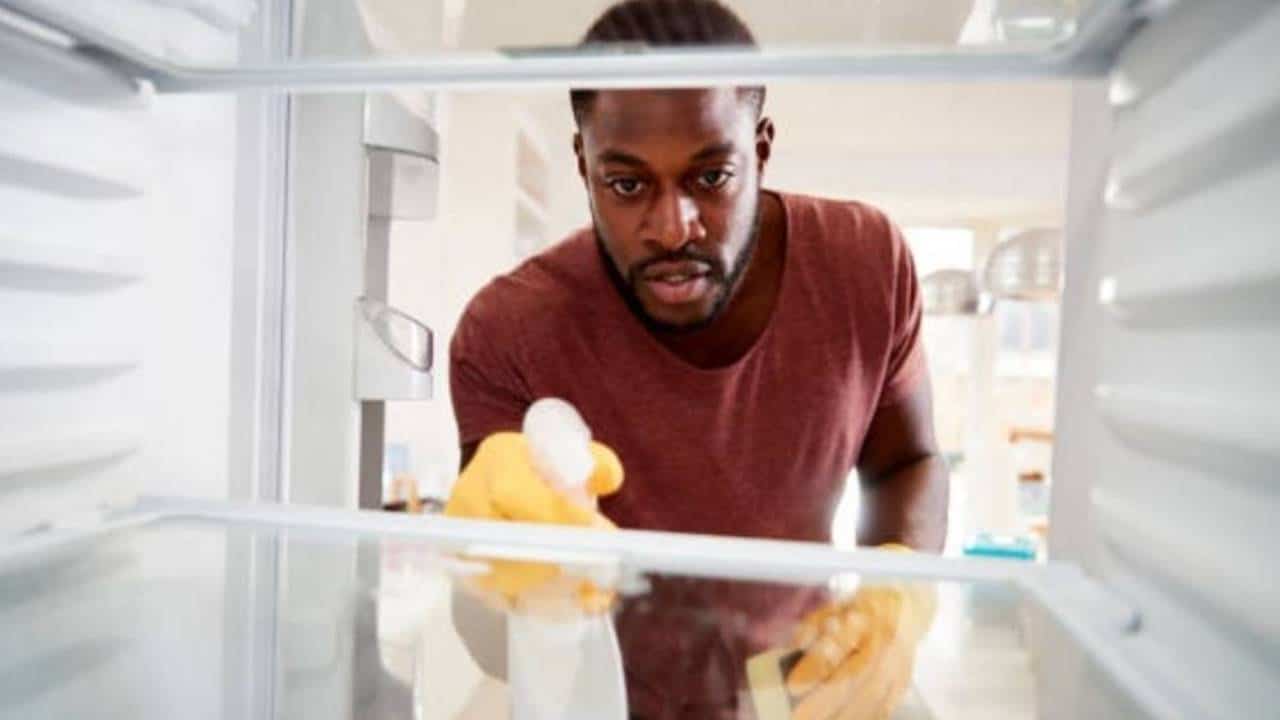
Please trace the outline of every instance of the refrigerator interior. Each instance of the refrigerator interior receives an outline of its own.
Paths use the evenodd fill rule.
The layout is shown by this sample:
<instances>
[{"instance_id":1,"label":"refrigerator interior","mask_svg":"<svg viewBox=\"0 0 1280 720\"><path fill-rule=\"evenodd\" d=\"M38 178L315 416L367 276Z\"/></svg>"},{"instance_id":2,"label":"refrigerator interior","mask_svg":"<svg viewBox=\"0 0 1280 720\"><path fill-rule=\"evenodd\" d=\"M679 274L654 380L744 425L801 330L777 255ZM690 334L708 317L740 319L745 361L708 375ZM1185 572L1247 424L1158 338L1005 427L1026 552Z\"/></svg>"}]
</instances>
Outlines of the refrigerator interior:
<instances>
[{"instance_id":1,"label":"refrigerator interior","mask_svg":"<svg viewBox=\"0 0 1280 720\"><path fill-rule=\"evenodd\" d=\"M177 700L210 716L359 716L361 676L394 698L440 685L411 669L421 647L450 647L451 624L427 622L451 582L437 565L398 575L389 547L403 532L411 565L442 550L387 518L385 541L355 540L345 519L295 534L283 516L249 522L253 505L176 517L115 516L143 494L358 507L362 408L353 390L356 298L367 290L363 238L368 227L364 91L394 92L417 117L432 117L432 91L596 84L709 82L748 76L767 81L916 82L1020 77L1071 81L1070 129L1049 574L1014 583L1021 590L977 646L965 645L990 599L969 585L939 587L939 623L921 659L913 696L940 717L989 716L1006 700L1012 716L1241 717L1280 703L1280 576L1268 572L1279 496L1271 479L1279 453L1280 255L1274 244L1280 189L1279 9L1273 1L1190 2L973 3L974 7L1071 7L1048 24L990 17L956 45L972 13L940 12L928 33L877 15L878 37L845 38L839 24L797 14L798 29L775 18L779 40L752 57L694 55L666 65L660 53L608 59L493 52L495 47L571 43L570 34L520 40L517 23L490 29L495 42L468 42L467 28L499 16L491 3L441 3L423 16L397 24L389 2L336 3L332 15L294 13L320 4L218 2L121 4L2 0L0 12L0 394L0 519L4 580L0 585L5 643L0 665L5 715L109 705L125 715L173 715ZM395 623L370 622L371 597L384 591L414 596ZM326 147L323 132L341 125L353 144ZM463 682L443 693L463 707L475 689ZM849 3L844 21L884 4ZM128 518L129 528L102 534L91 528ZM865 570L863 555L831 562ZM1009 27L1045 31L1009 39ZM1109 622L1132 609L1136 624ZM1062 581L1081 570L1092 582ZM303 192L309 181L332 194Z\"/></svg>"}]
</instances>

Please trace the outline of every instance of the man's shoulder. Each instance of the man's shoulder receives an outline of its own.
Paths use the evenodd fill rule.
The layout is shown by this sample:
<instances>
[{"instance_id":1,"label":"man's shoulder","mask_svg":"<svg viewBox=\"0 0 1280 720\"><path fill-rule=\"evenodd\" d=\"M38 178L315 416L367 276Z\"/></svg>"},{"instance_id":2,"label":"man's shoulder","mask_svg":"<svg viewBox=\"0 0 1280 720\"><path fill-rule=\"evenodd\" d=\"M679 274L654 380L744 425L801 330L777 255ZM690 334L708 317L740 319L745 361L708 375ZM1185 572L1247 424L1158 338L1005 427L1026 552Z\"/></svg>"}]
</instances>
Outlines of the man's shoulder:
<instances>
[{"instance_id":1,"label":"man's shoulder","mask_svg":"<svg viewBox=\"0 0 1280 720\"><path fill-rule=\"evenodd\" d=\"M787 210L793 217L794 226L799 233L816 236L820 240L838 243L855 242L890 242L895 233L894 226L888 215L878 207L862 201L850 199L838 199L795 193L779 193Z\"/></svg>"},{"instance_id":2,"label":"man's shoulder","mask_svg":"<svg viewBox=\"0 0 1280 720\"><path fill-rule=\"evenodd\" d=\"M828 308L822 317L829 317L837 328L858 328L859 337L869 341L887 337L889 319L893 317L898 297L911 289L904 283L904 268L913 268L909 251L900 233L885 212L867 203L806 196L786 197L788 209L793 211L791 223L794 233L788 244L788 262L793 262L793 272L804 280L800 285L817 307Z\"/></svg>"},{"instance_id":3,"label":"man's shoulder","mask_svg":"<svg viewBox=\"0 0 1280 720\"><path fill-rule=\"evenodd\" d=\"M791 240L795 246L804 249L796 255L803 263L806 259L843 280L847 273L864 274L879 274L895 264L906 250L900 231L884 211L866 202L795 194L783 194L783 201L790 216Z\"/></svg>"}]
</instances>

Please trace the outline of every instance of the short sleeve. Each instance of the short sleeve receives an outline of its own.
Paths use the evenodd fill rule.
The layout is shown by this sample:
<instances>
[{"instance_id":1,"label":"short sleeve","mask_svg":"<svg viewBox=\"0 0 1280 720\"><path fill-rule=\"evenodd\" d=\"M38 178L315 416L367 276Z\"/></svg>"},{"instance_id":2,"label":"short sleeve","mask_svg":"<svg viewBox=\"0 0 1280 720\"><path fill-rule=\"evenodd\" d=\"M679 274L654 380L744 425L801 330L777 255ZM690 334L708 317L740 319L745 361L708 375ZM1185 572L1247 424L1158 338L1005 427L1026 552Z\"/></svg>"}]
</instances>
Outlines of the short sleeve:
<instances>
[{"instance_id":1,"label":"short sleeve","mask_svg":"<svg viewBox=\"0 0 1280 720\"><path fill-rule=\"evenodd\" d=\"M888 229L892 281L889 285L891 294L889 305L892 318L888 364L879 402L880 407L896 404L914 392L927 375L927 365L923 345L921 329L923 311L920 288L911 252L900 231L891 221L886 221Z\"/></svg>"},{"instance_id":2,"label":"short sleeve","mask_svg":"<svg viewBox=\"0 0 1280 720\"><path fill-rule=\"evenodd\" d=\"M511 345L513 334L485 319L487 315L480 310L484 302L478 296L468 307L460 320L450 345L450 388L460 443L464 445L476 442L495 432L520 429L524 413L531 401L519 372L516 348Z\"/></svg>"}]
</instances>

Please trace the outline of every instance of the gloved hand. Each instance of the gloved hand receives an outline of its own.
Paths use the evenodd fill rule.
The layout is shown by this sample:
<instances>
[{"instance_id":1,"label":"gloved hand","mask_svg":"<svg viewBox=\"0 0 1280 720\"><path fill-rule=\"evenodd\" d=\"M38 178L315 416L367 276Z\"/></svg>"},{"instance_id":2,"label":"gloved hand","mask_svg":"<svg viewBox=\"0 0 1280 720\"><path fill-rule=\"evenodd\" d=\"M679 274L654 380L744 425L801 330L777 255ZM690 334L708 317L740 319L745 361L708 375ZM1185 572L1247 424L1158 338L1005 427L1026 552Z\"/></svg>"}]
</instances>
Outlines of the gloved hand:
<instances>
[{"instance_id":1,"label":"gloved hand","mask_svg":"<svg viewBox=\"0 0 1280 720\"><path fill-rule=\"evenodd\" d=\"M592 507L582 507L551 486L534 467L527 441L523 433L503 432L487 436L455 483L444 511L447 516L486 520L501 520L608 528L615 526ZM614 593L585 578L568 576L557 564L538 562L484 559L491 569L488 573L468 579L468 586L486 602L502 610L535 610L558 605L561 599L572 598L579 608L588 612L602 612L610 606ZM589 448L596 465L586 484L586 491L593 499L616 492L623 482L623 470L617 455L605 445L593 441Z\"/></svg>"},{"instance_id":2,"label":"gloved hand","mask_svg":"<svg viewBox=\"0 0 1280 720\"><path fill-rule=\"evenodd\" d=\"M792 720L843 720L888 718L901 702L912 677L916 647L931 623L936 607L936 594L931 584L904 582L873 583L862 587L850 598L834 602L810 613L796 629L794 644L803 654L786 676L787 694L800 700L792 713ZM902 546L884 546L885 549L908 550Z\"/></svg>"}]
</instances>

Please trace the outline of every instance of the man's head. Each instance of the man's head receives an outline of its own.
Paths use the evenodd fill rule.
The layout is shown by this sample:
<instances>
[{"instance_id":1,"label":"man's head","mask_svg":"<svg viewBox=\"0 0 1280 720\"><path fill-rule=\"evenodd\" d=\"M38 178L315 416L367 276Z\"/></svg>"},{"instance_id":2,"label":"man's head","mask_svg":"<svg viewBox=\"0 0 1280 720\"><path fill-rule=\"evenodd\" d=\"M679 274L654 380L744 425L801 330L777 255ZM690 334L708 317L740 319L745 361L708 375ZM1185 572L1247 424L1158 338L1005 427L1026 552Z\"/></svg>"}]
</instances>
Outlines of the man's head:
<instances>
[{"instance_id":1,"label":"man's head","mask_svg":"<svg viewBox=\"0 0 1280 720\"><path fill-rule=\"evenodd\" d=\"M769 155L774 131L771 121L761 115L764 87L720 87L714 88L650 90L575 90L570 94L578 130L573 141L579 170L586 187L596 232L632 303L650 324L664 330L694 330L714 320L733 294L755 247L761 174ZM754 46L754 38L739 18L715 0L627 0L611 7L592 25L583 44L636 43L652 46L729 45Z\"/></svg>"}]
</instances>

